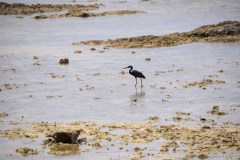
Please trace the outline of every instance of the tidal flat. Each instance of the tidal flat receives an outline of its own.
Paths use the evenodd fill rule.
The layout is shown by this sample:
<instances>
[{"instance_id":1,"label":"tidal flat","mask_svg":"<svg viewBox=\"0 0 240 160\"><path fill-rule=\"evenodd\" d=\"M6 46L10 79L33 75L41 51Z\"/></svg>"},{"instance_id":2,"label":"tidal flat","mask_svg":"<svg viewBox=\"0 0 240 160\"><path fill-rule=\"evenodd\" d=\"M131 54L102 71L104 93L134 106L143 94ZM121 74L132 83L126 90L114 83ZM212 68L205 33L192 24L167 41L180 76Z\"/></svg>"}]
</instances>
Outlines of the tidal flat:
<instances>
[{"instance_id":1,"label":"tidal flat","mask_svg":"<svg viewBox=\"0 0 240 160\"><path fill-rule=\"evenodd\" d=\"M238 1L213 0L209 1L189 1L135 0L131 1L101 0L63 0L59 1L33 0L3 0L0 4L0 115L0 159L71 159L192 159L240 159L240 141L240 42L240 5ZM141 87L139 82L135 88L135 78L129 74L128 70L122 68L131 65L146 76Z\"/></svg>"}]
</instances>

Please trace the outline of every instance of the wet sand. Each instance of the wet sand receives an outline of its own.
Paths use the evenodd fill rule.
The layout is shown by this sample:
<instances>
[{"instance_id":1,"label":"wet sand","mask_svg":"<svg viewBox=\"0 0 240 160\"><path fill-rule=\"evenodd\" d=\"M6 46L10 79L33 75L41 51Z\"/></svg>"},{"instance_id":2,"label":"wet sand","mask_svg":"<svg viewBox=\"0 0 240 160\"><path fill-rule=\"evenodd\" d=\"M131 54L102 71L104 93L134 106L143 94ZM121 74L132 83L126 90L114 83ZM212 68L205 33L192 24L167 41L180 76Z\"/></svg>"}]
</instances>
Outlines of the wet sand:
<instances>
[{"instance_id":1,"label":"wet sand","mask_svg":"<svg viewBox=\"0 0 240 160\"><path fill-rule=\"evenodd\" d=\"M197 28L194 30L189 32L179 33L174 33L166 35L160 36L151 35L127 38L121 38L113 40L92 40L88 41L74 42L73 45L103 45L107 47L122 48L149 48L164 47L175 46L183 44L186 44L194 42L239 42L240 40L240 22L234 21L227 21L225 22L221 22L217 24L212 25L208 25Z\"/></svg>"}]
</instances>

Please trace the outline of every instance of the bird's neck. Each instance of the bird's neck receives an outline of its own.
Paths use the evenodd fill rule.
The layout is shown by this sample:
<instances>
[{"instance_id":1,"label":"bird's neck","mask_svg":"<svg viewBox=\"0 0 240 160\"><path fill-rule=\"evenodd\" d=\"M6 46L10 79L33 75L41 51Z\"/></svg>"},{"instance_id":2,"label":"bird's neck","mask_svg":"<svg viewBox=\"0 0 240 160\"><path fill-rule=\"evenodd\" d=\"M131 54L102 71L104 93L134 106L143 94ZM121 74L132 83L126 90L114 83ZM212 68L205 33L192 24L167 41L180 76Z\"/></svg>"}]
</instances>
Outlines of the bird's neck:
<instances>
[{"instance_id":1,"label":"bird's neck","mask_svg":"<svg viewBox=\"0 0 240 160\"><path fill-rule=\"evenodd\" d=\"M133 68L131 67L129 71L130 75Z\"/></svg>"}]
</instances>

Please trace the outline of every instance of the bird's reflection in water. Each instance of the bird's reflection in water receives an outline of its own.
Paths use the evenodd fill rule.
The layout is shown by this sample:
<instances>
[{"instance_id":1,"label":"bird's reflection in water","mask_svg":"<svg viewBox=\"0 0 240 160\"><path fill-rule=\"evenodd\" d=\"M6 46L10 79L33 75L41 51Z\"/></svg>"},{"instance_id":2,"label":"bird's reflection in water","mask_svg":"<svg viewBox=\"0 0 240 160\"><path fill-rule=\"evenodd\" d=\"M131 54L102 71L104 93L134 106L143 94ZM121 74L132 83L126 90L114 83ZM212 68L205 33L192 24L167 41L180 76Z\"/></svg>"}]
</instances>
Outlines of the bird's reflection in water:
<instances>
[{"instance_id":1,"label":"bird's reflection in water","mask_svg":"<svg viewBox=\"0 0 240 160\"><path fill-rule=\"evenodd\" d=\"M143 91L142 86L139 92L136 86L135 88L136 90L136 97L144 97L145 96L145 92Z\"/></svg>"},{"instance_id":2,"label":"bird's reflection in water","mask_svg":"<svg viewBox=\"0 0 240 160\"><path fill-rule=\"evenodd\" d=\"M145 93L141 87L141 90L138 90L136 87L135 90L136 88L135 94L131 95L130 96L131 103L136 105L137 104L139 103L137 102L141 102L142 104L142 101L138 101L143 98L144 98L145 94Z\"/></svg>"}]
</instances>

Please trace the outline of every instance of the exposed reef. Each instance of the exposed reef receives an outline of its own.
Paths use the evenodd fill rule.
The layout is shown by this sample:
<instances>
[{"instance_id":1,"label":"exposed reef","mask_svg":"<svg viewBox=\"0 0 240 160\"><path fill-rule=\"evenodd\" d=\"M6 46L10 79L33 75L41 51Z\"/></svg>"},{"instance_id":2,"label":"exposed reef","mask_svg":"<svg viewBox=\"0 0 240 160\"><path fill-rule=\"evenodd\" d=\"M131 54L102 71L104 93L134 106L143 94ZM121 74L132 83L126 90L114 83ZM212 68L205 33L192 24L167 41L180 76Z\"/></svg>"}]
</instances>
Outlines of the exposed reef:
<instances>
[{"instance_id":1,"label":"exposed reef","mask_svg":"<svg viewBox=\"0 0 240 160\"><path fill-rule=\"evenodd\" d=\"M66 10L71 13L74 12L81 12L98 9L101 5L100 4L88 5L80 5L62 4L55 5L49 4L35 4L29 5L21 3L15 3L11 4L2 2L0 2L0 15L29 15L37 13L53 12L64 11Z\"/></svg>"},{"instance_id":2,"label":"exposed reef","mask_svg":"<svg viewBox=\"0 0 240 160\"><path fill-rule=\"evenodd\" d=\"M29 5L21 3L15 3L11 4L2 2L0 2L0 15L31 15L33 14L40 13L40 14L48 12L53 12L68 11L65 13L58 14L38 15L34 16L35 19L45 19L60 18L75 17L79 17L83 18L92 17L102 16L111 15L120 15L131 14L144 13L143 11L129 10L110 11L99 13L91 13L88 11L99 9L100 6L104 6L101 4L85 5L81 5L61 4L56 5L50 4L35 4ZM19 16L17 17L20 18Z\"/></svg>"},{"instance_id":3,"label":"exposed reef","mask_svg":"<svg viewBox=\"0 0 240 160\"><path fill-rule=\"evenodd\" d=\"M236 21L225 21L217 24L211 25L207 25L197 28L190 32L174 33L161 36L157 36L151 35L135 37L125 38L121 38L113 40L109 39L110 40L98 40L82 41L73 43L73 45L103 45L107 47L120 48L148 48L165 47L174 46L195 42L239 42L240 40L240 22Z\"/></svg>"},{"instance_id":4,"label":"exposed reef","mask_svg":"<svg viewBox=\"0 0 240 160\"><path fill-rule=\"evenodd\" d=\"M210 126L206 125L202 126L192 126L168 125L159 125L155 122L160 118L156 116L151 116L149 120L141 123L110 123L101 125L91 121L77 121L65 123L49 123L45 122L39 123L18 121L17 124L26 124L30 125L29 128L23 129L16 129L1 131L0 136L10 138L31 138L44 137L42 146L49 148L49 154L60 155L77 154L75 153L86 152L93 150L103 149L107 149L121 142L122 146L118 149L123 150L126 146L130 147L133 143L132 149L137 155L141 154L141 157L154 157L161 153L167 153L172 150L175 152L178 151L183 152L185 159L190 159L198 157L202 157L203 152L205 156L214 153L230 151L235 152L239 152L240 148L240 132L238 127L230 127L225 125L217 126ZM142 148L141 146L152 142L156 142L160 139L164 140L161 145L159 152L154 153L146 147ZM26 148L19 149L16 151L24 155L37 154L37 151ZM118 130L122 130L122 133L117 133ZM183 149L187 147L189 149Z\"/></svg>"},{"instance_id":5,"label":"exposed reef","mask_svg":"<svg viewBox=\"0 0 240 160\"><path fill-rule=\"evenodd\" d=\"M63 14L44 15L35 16L35 19L46 19L57 18L74 17L82 17L80 18L94 17L110 15L121 15L130 14L145 13L141 11L131 10L121 10L119 11L111 11L99 13L80 12L70 12Z\"/></svg>"}]
</instances>

